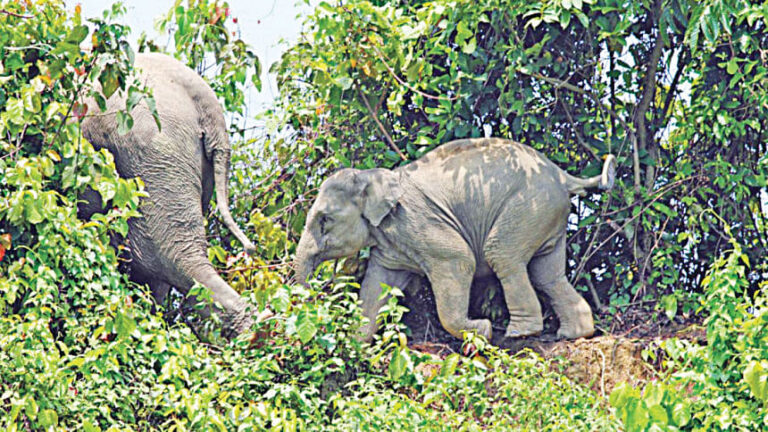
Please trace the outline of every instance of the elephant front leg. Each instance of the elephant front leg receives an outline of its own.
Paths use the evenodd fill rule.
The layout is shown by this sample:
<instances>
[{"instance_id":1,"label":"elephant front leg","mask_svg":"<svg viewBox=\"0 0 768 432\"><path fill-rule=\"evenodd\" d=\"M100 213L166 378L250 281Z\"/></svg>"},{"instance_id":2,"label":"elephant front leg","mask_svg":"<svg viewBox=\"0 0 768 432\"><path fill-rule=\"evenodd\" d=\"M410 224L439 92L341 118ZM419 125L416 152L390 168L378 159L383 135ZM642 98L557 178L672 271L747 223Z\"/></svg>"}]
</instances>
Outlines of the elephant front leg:
<instances>
[{"instance_id":1,"label":"elephant front leg","mask_svg":"<svg viewBox=\"0 0 768 432\"><path fill-rule=\"evenodd\" d=\"M430 281L434 295L439 319L444 329L457 338L462 339L464 331L475 331L490 341L492 333L491 322L487 319L469 319L468 315L471 286L475 268L474 259L468 257L464 259L444 261L437 264L427 275Z\"/></svg>"},{"instance_id":2,"label":"elephant front leg","mask_svg":"<svg viewBox=\"0 0 768 432\"><path fill-rule=\"evenodd\" d=\"M368 265L365 276L361 285L360 294L363 316L368 320L360 327L360 340L365 341L371 341L378 328L378 324L376 320L377 315L382 306L388 301L387 297L382 298L382 284L403 289L407 287L414 275L413 273L401 270L394 270L388 269L382 266L375 257L372 257Z\"/></svg>"}]
</instances>

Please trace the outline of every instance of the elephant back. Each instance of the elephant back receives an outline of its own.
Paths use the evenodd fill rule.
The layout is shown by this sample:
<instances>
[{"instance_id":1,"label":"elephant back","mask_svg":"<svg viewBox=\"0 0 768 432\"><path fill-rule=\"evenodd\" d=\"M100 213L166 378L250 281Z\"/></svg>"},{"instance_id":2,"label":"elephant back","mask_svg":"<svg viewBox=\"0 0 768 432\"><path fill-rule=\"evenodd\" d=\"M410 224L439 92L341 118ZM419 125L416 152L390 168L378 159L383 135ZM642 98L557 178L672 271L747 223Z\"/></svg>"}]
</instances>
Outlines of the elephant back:
<instances>
[{"instance_id":1,"label":"elephant back","mask_svg":"<svg viewBox=\"0 0 768 432\"><path fill-rule=\"evenodd\" d=\"M135 66L139 80L151 90L160 122L159 130L147 104L143 101L136 105L130 113L134 121L132 129L123 136L118 133L116 112L125 109L125 94L116 91L107 101L107 110L99 113L95 99L86 100L91 115L87 116L82 125L84 135L96 148L108 148L114 155L123 176L134 176L142 174L133 171L132 167L119 162L125 155L133 161L158 153L173 155L198 153L210 161L213 149L220 148L229 152L229 144L223 112L213 91L199 75L179 61L167 55L156 53L142 53L136 55ZM158 134L165 135L167 139L158 139ZM158 142L164 142L164 147L157 146Z\"/></svg>"}]
</instances>

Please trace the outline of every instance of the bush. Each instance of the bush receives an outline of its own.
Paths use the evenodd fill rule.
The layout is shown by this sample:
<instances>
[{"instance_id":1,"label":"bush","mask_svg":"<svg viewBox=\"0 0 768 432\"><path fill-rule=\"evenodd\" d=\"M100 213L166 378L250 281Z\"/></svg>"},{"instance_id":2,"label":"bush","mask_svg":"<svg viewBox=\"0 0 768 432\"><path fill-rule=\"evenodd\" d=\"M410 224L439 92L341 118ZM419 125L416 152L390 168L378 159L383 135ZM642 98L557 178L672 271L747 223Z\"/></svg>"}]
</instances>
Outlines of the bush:
<instances>
[{"instance_id":1,"label":"bush","mask_svg":"<svg viewBox=\"0 0 768 432\"><path fill-rule=\"evenodd\" d=\"M697 431L726 430L752 431L765 429L768 425L768 412L765 407L768 402L768 284L764 284L756 291L750 293L747 275L749 262L740 245L732 240L733 249L715 262L703 282L704 294L701 307L707 317L705 321L707 344L702 346L685 340L669 339L661 344L667 357L664 362L666 374L661 381L649 384L640 390L625 385L617 387L610 396L610 401L623 421L628 431L661 430L693 430Z\"/></svg>"}]
</instances>

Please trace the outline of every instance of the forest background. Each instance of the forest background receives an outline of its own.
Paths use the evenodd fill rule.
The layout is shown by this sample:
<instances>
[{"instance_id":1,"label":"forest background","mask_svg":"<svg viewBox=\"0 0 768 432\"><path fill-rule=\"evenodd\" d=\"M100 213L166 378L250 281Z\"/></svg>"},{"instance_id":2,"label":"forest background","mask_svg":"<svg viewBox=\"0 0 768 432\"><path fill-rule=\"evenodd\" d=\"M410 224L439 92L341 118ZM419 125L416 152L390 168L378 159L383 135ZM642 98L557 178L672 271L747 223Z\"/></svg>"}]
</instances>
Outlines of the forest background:
<instances>
[{"instance_id":1,"label":"forest background","mask_svg":"<svg viewBox=\"0 0 768 432\"><path fill-rule=\"evenodd\" d=\"M258 114L258 131L242 119L254 115L245 100L249 85L259 89L262 64L239 34L237 20L225 2L179 1L157 22L162 38L142 37L131 47L120 2L99 15L85 16L80 6L56 1L4 1L0 1L0 382L0 425L9 430L142 430L385 429L474 430L493 429L760 430L768 426L768 350L766 184L768 176L768 5L740 0L676 0L638 1L596 0L366 1L322 2L306 17L300 37L271 68L278 76L279 94L274 106ZM409 294L396 289L381 315L385 330L372 346L351 339L360 322L353 282L365 266L365 255L325 265L310 289L288 283L290 257L308 206L324 177L338 167L392 167L405 164L450 139L490 135L511 138L532 146L576 176L596 175L605 154L615 154L620 162L615 190L575 200L569 230L569 278L591 304L602 333L630 331L635 322L653 323L651 330L683 324L703 329L706 339L666 338L645 352L653 367L654 379L606 389L571 381L550 362L529 351L513 355L470 335L454 351L435 355L414 348L415 333L400 323ZM270 306L277 315L234 341L200 341L172 305L155 314L146 287L134 285L120 271L120 252L110 245L110 236L124 236L128 218L139 216L142 181L118 178L110 154L95 150L80 136L79 121L97 108L81 104L99 81L105 98L117 91L129 92L131 104L150 97L132 77L132 55L139 50L169 51L207 78L227 112L234 146L231 209L259 248L257 256L245 256L213 214L209 219L210 258L233 286L257 307ZM109 205L105 214L81 221L76 212L77 194L92 185ZM479 292L473 309L503 325L505 310L496 292ZM132 126L129 108L121 116L121 130Z\"/></svg>"}]
</instances>

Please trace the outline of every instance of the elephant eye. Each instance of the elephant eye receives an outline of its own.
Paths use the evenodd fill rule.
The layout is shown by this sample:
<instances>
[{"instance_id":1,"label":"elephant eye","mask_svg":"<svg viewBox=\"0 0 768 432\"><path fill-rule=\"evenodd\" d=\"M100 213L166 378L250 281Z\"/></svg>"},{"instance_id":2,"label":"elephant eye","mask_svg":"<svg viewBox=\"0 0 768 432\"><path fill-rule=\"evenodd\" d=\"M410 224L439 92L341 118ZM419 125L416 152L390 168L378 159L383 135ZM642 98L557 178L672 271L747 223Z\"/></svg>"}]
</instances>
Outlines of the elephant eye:
<instances>
[{"instance_id":1,"label":"elephant eye","mask_svg":"<svg viewBox=\"0 0 768 432\"><path fill-rule=\"evenodd\" d=\"M327 215L322 215L319 221L321 231L322 235L326 233L326 225L333 222L333 218Z\"/></svg>"}]
</instances>

